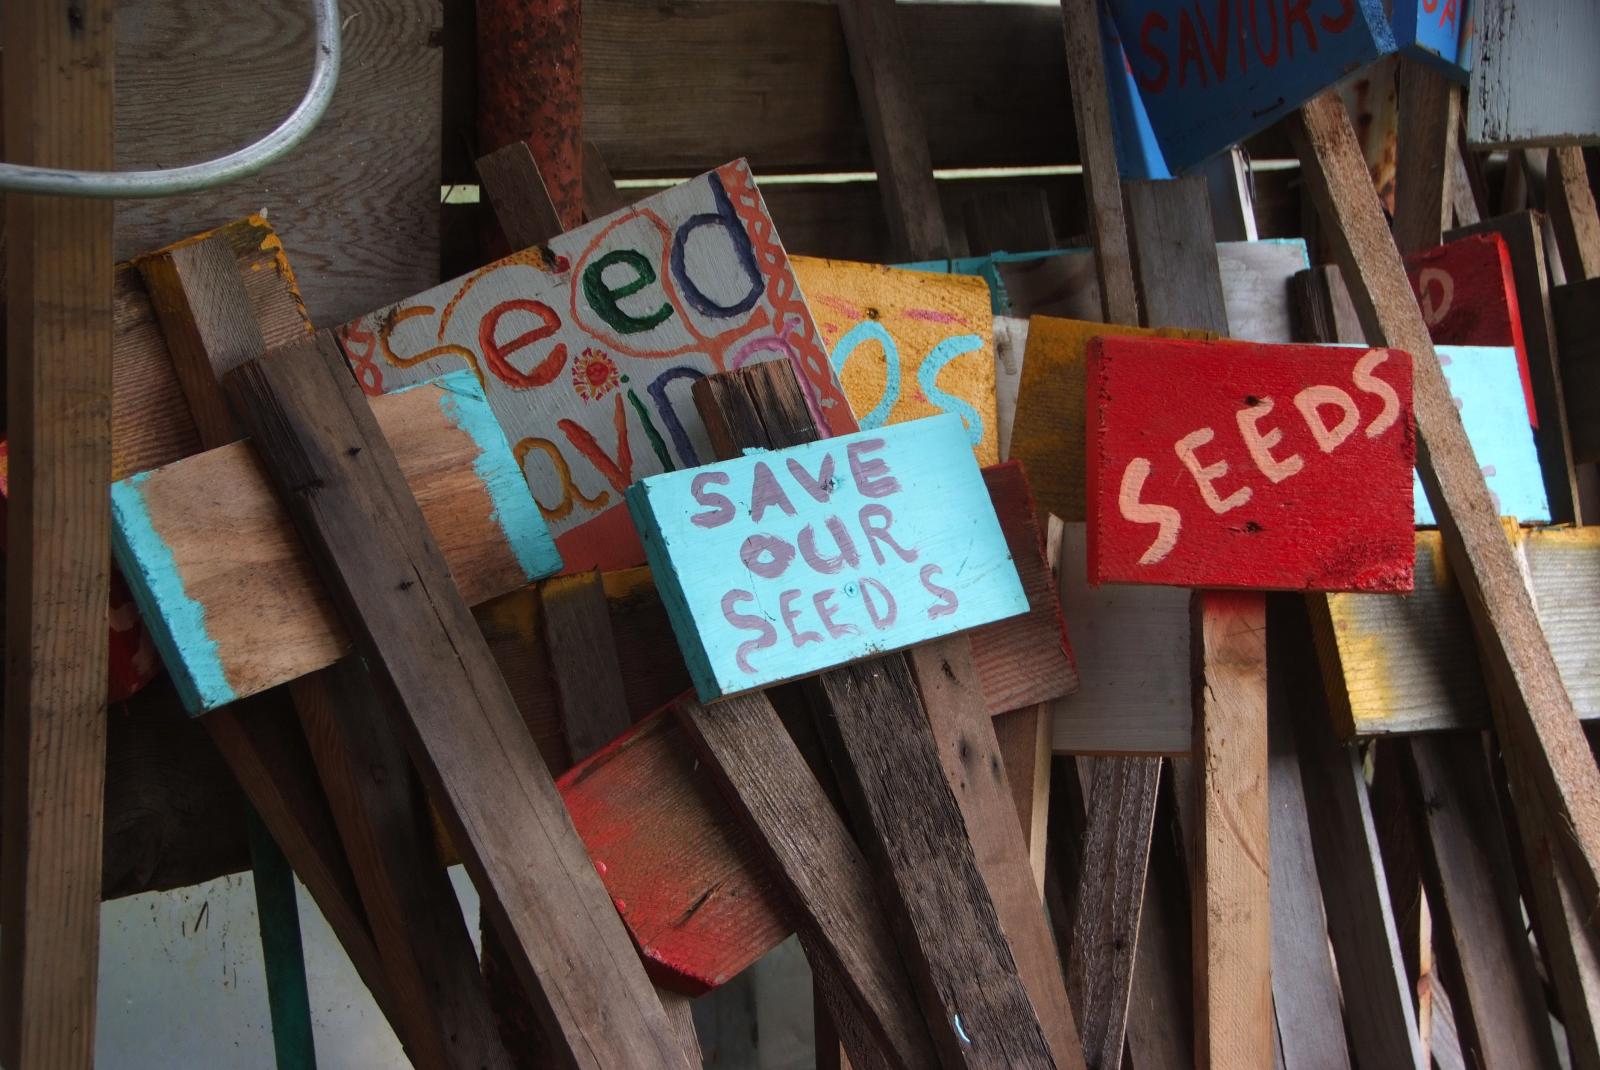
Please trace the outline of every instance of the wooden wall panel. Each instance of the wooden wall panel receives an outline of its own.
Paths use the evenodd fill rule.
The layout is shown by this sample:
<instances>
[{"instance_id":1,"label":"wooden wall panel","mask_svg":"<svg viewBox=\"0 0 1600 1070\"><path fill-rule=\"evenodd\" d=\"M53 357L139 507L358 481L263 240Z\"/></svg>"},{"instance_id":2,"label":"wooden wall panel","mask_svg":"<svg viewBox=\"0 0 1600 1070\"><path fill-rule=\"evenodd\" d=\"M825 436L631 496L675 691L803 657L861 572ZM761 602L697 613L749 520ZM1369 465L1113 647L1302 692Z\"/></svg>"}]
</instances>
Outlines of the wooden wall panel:
<instances>
[{"instance_id":1,"label":"wooden wall panel","mask_svg":"<svg viewBox=\"0 0 1600 1070\"><path fill-rule=\"evenodd\" d=\"M117 206L115 256L123 260L253 212L267 216L289 251L313 322L329 326L425 289L438 280L442 0L342 0L344 51L341 79L329 112L307 143L259 175L209 192L153 201L122 201ZM120 0L116 20L116 159L119 169L144 168L194 162L237 149L275 127L301 99L311 67L313 22L309 0Z\"/></svg>"}]
</instances>

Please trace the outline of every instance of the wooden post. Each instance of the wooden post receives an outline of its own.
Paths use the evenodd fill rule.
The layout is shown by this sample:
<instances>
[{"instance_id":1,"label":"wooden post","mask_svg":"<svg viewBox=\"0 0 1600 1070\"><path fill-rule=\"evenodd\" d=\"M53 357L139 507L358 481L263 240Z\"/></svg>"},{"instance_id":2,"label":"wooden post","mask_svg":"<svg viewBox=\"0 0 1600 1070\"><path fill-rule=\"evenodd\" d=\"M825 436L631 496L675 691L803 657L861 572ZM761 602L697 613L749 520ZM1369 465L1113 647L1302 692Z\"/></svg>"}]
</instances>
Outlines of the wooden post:
<instances>
[{"instance_id":1,"label":"wooden post","mask_svg":"<svg viewBox=\"0 0 1600 1070\"><path fill-rule=\"evenodd\" d=\"M94 1060L105 767L111 449L112 285L112 201L7 195L6 204L7 403L11 477L6 548L6 674L3 835L0 887L0 1062L9 1067L92 1067ZM3 86L5 159L19 164L96 169L112 168L113 4L105 0L66 5L19 0L0 13L0 36L6 41Z\"/></svg>"},{"instance_id":2,"label":"wooden post","mask_svg":"<svg viewBox=\"0 0 1600 1070\"><path fill-rule=\"evenodd\" d=\"M915 87L893 0L840 0L838 8L858 97L876 170L891 239L897 255L914 261L950 257L951 253L942 207L934 178L927 138L915 98Z\"/></svg>"},{"instance_id":3,"label":"wooden post","mask_svg":"<svg viewBox=\"0 0 1600 1070\"><path fill-rule=\"evenodd\" d=\"M224 386L329 587L362 656L401 710L408 748L512 956L522 983L537 1002L547 1034L574 1064L585 1067L688 1067L683 1046L663 1011L514 704L369 408L332 336L323 333L315 340L276 351L229 374Z\"/></svg>"},{"instance_id":4,"label":"wooden post","mask_svg":"<svg viewBox=\"0 0 1600 1070\"><path fill-rule=\"evenodd\" d=\"M276 1061L279 1070L312 1070L316 1067L302 940L293 878L287 860L258 816L251 810L246 814L252 861L252 870Z\"/></svg>"},{"instance_id":5,"label":"wooden post","mask_svg":"<svg viewBox=\"0 0 1600 1070\"><path fill-rule=\"evenodd\" d=\"M1547 202L1567 280L1570 283L1600 276L1600 221L1582 150L1580 146L1560 146L1549 150L1547 173Z\"/></svg>"},{"instance_id":6,"label":"wooden post","mask_svg":"<svg viewBox=\"0 0 1600 1070\"><path fill-rule=\"evenodd\" d=\"M1508 756L1520 821L1535 819L1535 804L1549 816L1549 823L1525 829L1530 838L1549 837L1552 849L1568 856L1581 904L1600 907L1600 777L1467 439L1354 138L1341 98L1329 92L1306 104L1289 126L1312 194L1334 237L1343 272L1370 344L1397 346L1414 358L1419 472L1441 527L1446 550L1474 620L1485 663L1497 727Z\"/></svg>"},{"instance_id":7,"label":"wooden post","mask_svg":"<svg viewBox=\"0 0 1600 1070\"><path fill-rule=\"evenodd\" d=\"M895 654L831 670L801 684L819 714L819 731L839 778L841 791L880 880L940 1058L948 1066L1081 1065L1081 1049L1064 995L1045 1022L1021 981L1006 930L1021 935L1028 915L1010 912L1018 897L997 891L996 871L981 872L963 813L940 762L939 731L974 733L967 749L982 755L996 751L986 715L976 723L953 710L949 692L929 692L926 672L920 684L913 676L914 655ZM748 447L784 448L818 437L792 373L783 364L764 364L697 382L694 395L719 457L729 457ZM1050 941L1023 851L1009 850L995 835L1008 831L1021 848L1020 827L987 820L978 826L1004 859L1018 855L1036 931ZM971 687L968 664L941 642L925 647L920 657L937 657L957 690ZM996 907L1015 919L1003 931ZM930 720L947 717L948 729L930 729ZM939 872L937 881L916 876Z\"/></svg>"},{"instance_id":8,"label":"wooden post","mask_svg":"<svg viewBox=\"0 0 1600 1070\"><path fill-rule=\"evenodd\" d=\"M292 681L286 688L302 725L342 839L396 1008L391 1022L415 1061L438 1066L509 1066L509 1056L500 1044L479 977L476 956L443 863L436 852L431 817L392 722L391 711L360 664L348 658L333 667ZM220 386L223 375L266 351L233 256L217 238L208 238L149 257L139 264L203 444L208 449L233 443L241 436Z\"/></svg>"}]
</instances>

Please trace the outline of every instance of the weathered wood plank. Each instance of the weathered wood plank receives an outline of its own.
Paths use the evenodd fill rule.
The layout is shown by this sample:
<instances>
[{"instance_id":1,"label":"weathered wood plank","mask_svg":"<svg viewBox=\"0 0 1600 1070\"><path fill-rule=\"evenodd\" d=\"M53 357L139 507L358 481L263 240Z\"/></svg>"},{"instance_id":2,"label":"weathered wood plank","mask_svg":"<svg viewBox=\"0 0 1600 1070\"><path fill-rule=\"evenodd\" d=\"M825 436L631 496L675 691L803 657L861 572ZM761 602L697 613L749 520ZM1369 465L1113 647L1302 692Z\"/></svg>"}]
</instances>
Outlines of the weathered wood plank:
<instances>
[{"instance_id":1,"label":"weathered wood plank","mask_svg":"<svg viewBox=\"0 0 1600 1070\"><path fill-rule=\"evenodd\" d=\"M1528 807L1537 792L1551 818L1567 829L1554 841L1569 858L1585 904L1600 900L1600 777L1519 573L1452 402L1424 322L1413 298L1340 99L1328 93L1305 106L1290 126L1314 201L1335 236L1336 250L1370 343L1400 346L1414 357L1414 396L1419 436L1418 467L1477 628L1502 745L1517 756L1508 764L1518 778L1513 795Z\"/></svg>"},{"instance_id":2,"label":"weathered wood plank","mask_svg":"<svg viewBox=\"0 0 1600 1070\"><path fill-rule=\"evenodd\" d=\"M439 0L347 0L342 5L343 69L330 109L313 134L288 157L241 181L182 197L120 202L115 227L118 258L133 256L248 212L268 216L295 256L312 322L328 326L438 282L442 56ZM304 93L315 45L310 5L265 5L220 9L209 0L174 3L134 0L118 5L116 124L116 166L123 169L167 166L209 159L240 148L280 122Z\"/></svg>"},{"instance_id":3,"label":"weathered wood plank","mask_svg":"<svg viewBox=\"0 0 1600 1070\"><path fill-rule=\"evenodd\" d=\"M1511 0L1479 0L1474 16L1478 28L1476 55L1468 101L1466 135L1469 144L1485 148L1593 142L1600 138L1600 72L1591 61L1588 43L1600 36L1600 12L1582 0L1565 0L1542 9L1539 19L1519 18L1525 12Z\"/></svg>"},{"instance_id":4,"label":"weathered wood plank","mask_svg":"<svg viewBox=\"0 0 1600 1070\"><path fill-rule=\"evenodd\" d=\"M1550 218L1554 228L1568 283L1600 276L1600 220L1582 149L1576 146L1559 146L1550 150L1548 159L1547 198Z\"/></svg>"},{"instance_id":5,"label":"weathered wood plank","mask_svg":"<svg viewBox=\"0 0 1600 1070\"><path fill-rule=\"evenodd\" d=\"M499 675L373 417L330 335L274 354L232 372L225 383L236 413L271 466L272 478L334 591L370 670L384 674L404 714L408 748L511 953L520 979L534 999L548 1036L579 1066L688 1066L683 1046L653 992Z\"/></svg>"},{"instance_id":6,"label":"weathered wood plank","mask_svg":"<svg viewBox=\"0 0 1600 1070\"><path fill-rule=\"evenodd\" d=\"M1550 294L1555 337L1570 418L1572 457L1583 464L1600 460L1600 332L1597 328L1597 300L1600 296L1600 281L1591 279L1556 287Z\"/></svg>"},{"instance_id":7,"label":"weathered wood plank","mask_svg":"<svg viewBox=\"0 0 1600 1070\"><path fill-rule=\"evenodd\" d=\"M1403 58L1398 63L1398 122L1394 236L1402 255L1416 253L1436 246L1450 223L1453 209L1449 189L1454 177L1452 164L1456 150L1461 91L1456 81L1421 59ZM1408 4L1414 11L1419 4Z\"/></svg>"},{"instance_id":8,"label":"weathered wood plank","mask_svg":"<svg viewBox=\"0 0 1600 1070\"><path fill-rule=\"evenodd\" d=\"M91 1067L94 1063L105 767L109 508L104 490L111 468L113 294L112 203L8 194L5 201L6 363L10 491L7 510L3 853L0 874L0 1061L9 1066ZM7 4L0 21L5 47L4 81L5 159L19 164L103 170L113 166L113 3L93 0L70 9L39 3Z\"/></svg>"}]
</instances>

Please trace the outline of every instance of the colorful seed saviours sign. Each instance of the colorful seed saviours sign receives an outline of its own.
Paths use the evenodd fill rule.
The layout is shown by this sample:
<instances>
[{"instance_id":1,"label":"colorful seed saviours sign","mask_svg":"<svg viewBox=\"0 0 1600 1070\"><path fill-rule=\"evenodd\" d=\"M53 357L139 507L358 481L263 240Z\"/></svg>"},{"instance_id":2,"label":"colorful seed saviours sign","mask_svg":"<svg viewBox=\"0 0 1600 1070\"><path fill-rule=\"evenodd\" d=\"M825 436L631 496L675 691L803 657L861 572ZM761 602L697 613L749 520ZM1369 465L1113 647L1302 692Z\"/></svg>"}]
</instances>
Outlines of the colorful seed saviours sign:
<instances>
[{"instance_id":1,"label":"colorful seed saviours sign","mask_svg":"<svg viewBox=\"0 0 1600 1070\"><path fill-rule=\"evenodd\" d=\"M695 379L759 360L791 360L818 425L827 434L847 433L858 427L745 161L735 161L608 216L343 327L340 338L359 380L368 394L379 394L466 366L476 374L552 531L568 571L638 565L644 556L621 499L626 487L643 477L705 463L714 457L689 393Z\"/></svg>"}]
</instances>

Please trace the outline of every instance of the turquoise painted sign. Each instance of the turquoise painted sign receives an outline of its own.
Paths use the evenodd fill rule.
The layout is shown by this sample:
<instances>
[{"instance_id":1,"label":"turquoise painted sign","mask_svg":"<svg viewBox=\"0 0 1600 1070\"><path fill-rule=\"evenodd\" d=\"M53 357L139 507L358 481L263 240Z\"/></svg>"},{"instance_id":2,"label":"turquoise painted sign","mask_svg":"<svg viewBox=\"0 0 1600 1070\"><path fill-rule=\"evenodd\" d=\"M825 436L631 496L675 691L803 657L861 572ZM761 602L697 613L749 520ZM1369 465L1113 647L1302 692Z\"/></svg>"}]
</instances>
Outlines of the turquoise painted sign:
<instances>
[{"instance_id":1,"label":"turquoise painted sign","mask_svg":"<svg viewBox=\"0 0 1600 1070\"><path fill-rule=\"evenodd\" d=\"M703 702L770 685L1026 612L1027 601L960 418L941 415L770 452L760 451L713 465L646 478L627 489L626 498L698 693Z\"/></svg>"},{"instance_id":2,"label":"turquoise painted sign","mask_svg":"<svg viewBox=\"0 0 1600 1070\"><path fill-rule=\"evenodd\" d=\"M1180 175L1225 148L1261 130L1339 80L1397 47L1380 0L1218 0L1214 3L1187 4L1168 0L1110 0L1109 4L1132 74L1167 167Z\"/></svg>"},{"instance_id":3,"label":"turquoise painted sign","mask_svg":"<svg viewBox=\"0 0 1600 1070\"><path fill-rule=\"evenodd\" d=\"M1550 511L1524 394L1516 349L1509 347L1436 345L1451 394L1500 516L1514 516L1523 523L1549 523ZM1417 526L1431 526L1437 523L1419 480L1414 487Z\"/></svg>"}]
</instances>

